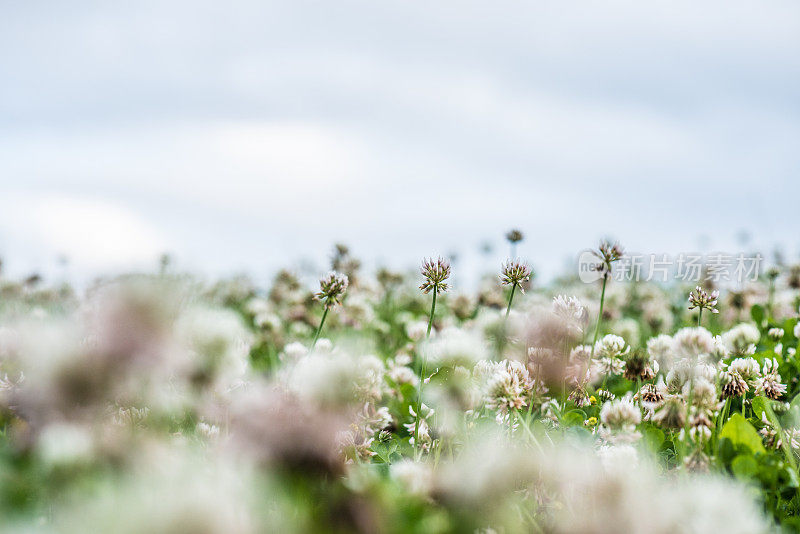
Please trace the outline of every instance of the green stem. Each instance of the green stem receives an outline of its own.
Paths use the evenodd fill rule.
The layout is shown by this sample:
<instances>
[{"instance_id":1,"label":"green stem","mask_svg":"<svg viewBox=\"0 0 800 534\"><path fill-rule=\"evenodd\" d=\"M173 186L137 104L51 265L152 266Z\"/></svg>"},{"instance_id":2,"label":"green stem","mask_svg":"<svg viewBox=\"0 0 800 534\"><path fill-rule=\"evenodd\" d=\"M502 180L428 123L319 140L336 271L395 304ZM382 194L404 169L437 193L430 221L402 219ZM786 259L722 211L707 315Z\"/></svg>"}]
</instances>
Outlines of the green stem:
<instances>
[{"instance_id":1,"label":"green stem","mask_svg":"<svg viewBox=\"0 0 800 534\"><path fill-rule=\"evenodd\" d=\"M767 319L772 319L772 311L775 287L774 279L770 278L768 297L767 308Z\"/></svg>"},{"instance_id":2,"label":"green stem","mask_svg":"<svg viewBox=\"0 0 800 534\"><path fill-rule=\"evenodd\" d=\"M719 434L728 417L730 406L731 401L729 397L726 399L723 407L718 415L714 438L715 447L719 440Z\"/></svg>"},{"instance_id":3,"label":"green stem","mask_svg":"<svg viewBox=\"0 0 800 534\"><path fill-rule=\"evenodd\" d=\"M319 326L316 332L312 345L312 349L314 348L319 338L322 329L329 310L330 308L327 306L325 306L324 312Z\"/></svg>"},{"instance_id":4,"label":"green stem","mask_svg":"<svg viewBox=\"0 0 800 534\"><path fill-rule=\"evenodd\" d=\"M603 312L605 291L608 278L608 273L605 273L603 279L603 283L601 292L600 307L593 340L591 352L591 356L593 359L594 354L600 327Z\"/></svg>"},{"instance_id":5,"label":"green stem","mask_svg":"<svg viewBox=\"0 0 800 534\"><path fill-rule=\"evenodd\" d=\"M698 324L697 322L698 327L701 326L701 321L703 308L701 307L699 308L698 319Z\"/></svg>"},{"instance_id":6,"label":"green stem","mask_svg":"<svg viewBox=\"0 0 800 534\"><path fill-rule=\"evenodd\" d=\"M636 393L639 397L639 407L640 411L642 410L641 389L642 385L641 384L641 376L637 376L636 381Z\"/></svg>"},{"instance_id":7,"label":"green stem","mask_svg":"<svg viewBox=\"0 0 800 534\"><path fill-rule=\"evenodd\" d=\"M768 400L765 406L765 411L767 418L776 430L781 438L781 447L784 454L792 469L796 472L797 470L797 465L794 457L794 453L790 447L789 442L784 435L784 431L771 406L771 404Z\"/></svg>"},{"instance_id":8,"label":"green stem","mask_svg":"<svg viewBox=\"0 0 800 534\"><path fill-rule=\"evenodd\" d=\"M512 285L512 289L510 295L509 301L507 306L506 317L509 315L514 295L517 284L515 283L513 284Z\"/></svg>"},{"instance_id":9,"label":"green stem","mask_svg":"<svg viewBox=\"0 0 800 534\"><path fill-rule=\"evenodd\" d=\"M437 291L434 287L432 303L430 314L429 321L427 329L426 338L430 337L434 316L435 307L436 303Z\"/></svg>"},{"instance_id":10,"label":"green stem","mask_svg":"<svg viewBox=\"0 0 800 534\"><path fill-rule=\"evenodd\" d=\"M543 448L530 428L526 420L521 415L518 409L514 410L515 417L522 425L531 440L541 452L544 452Z\"/></svg>"},{"instance_id":11,"label":"green stem","mask_svg":"<svg viewBox=\"0 0 800 534\"><path fill-rule=\"evenodd\" d=\"M419 427L421 416L422 396L424 383L427 370L427 352L422 346L422 361L421 372L418 391L416 410L416 418L414 432L414 437L415 441L414 445L415 449L415 456L419 456L420 451L419 446ZM437 289L434 288L431 308L428 326L427 328L426 339L430 337L434 317L437 293Z\"/></svg>"},{"instance_id":12,"label":"green stem","mask_svg":"<svg viewBox=\"0 0 800 534\"><path fill-rule=\"evenodd\" d=\"M692 374L690 380L690 388L688 397L687 402L686 413L684 425L684 437L687 449L691 440L689 431L690 423L691 411L691 407L693 402L694 390L694 373L696 369L692 368Z\"/></svg>"}]
</instances>

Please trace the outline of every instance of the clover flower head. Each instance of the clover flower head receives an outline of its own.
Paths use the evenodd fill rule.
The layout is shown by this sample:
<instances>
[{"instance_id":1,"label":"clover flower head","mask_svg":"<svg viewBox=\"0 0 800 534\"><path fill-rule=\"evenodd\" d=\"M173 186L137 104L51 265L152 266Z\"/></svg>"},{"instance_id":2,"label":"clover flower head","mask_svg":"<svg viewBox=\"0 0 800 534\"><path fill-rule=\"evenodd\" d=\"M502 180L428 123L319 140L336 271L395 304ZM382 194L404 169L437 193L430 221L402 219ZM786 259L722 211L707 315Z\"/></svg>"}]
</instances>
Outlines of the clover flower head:
<instances>
[{"instance_id":1,"label":"clover flower head","mask_svg":"<svg viewBox=\"0 0 800 534\"><path fill-rule=\"evenodd\" d=\"M707 292L698 285L689 295L688 300L690 304L689 309L699 308L701 310L706 309L713 313L718 313L718 309L716 307L719 295L719 290L714 290L710 292Z\"/></svg>"},{"instance_id":2,"label":"clover flower head","mask_svg":"<svg viewBox=\"0 0 800 534\"><path fill-rule=\"evenodd\" d=\"M508 241L513 244L520 242L524 239L524 234L518 229L511 229L505 236Z\"/></svg>"},{"instance_id":3,"label":"clover flower head","mask_svg":"<svg viewBox=\"0 0 800 534\"><path fill-rule=\"evenodd\" d=\"M602 356L616 358L627 354L630 350L630 348L622 337L614 334L608 334L598 341L595 350Z\"/></svg>"},{"instance_id":4,"label":"clover flower head","mask_svg":"<svg viewBox=\"0 0 800 534\"><path fill-rule=\"evenodd\" d=\"M754 380L760 377L760 370L758 362L753 357L747 357L745 358L735 358L729 365L729 370L737 372L744 380Z\"/></svg>"},{"instance_id":5,"label":"clover flower head","mask_svg":"<svg viewBox=\"0 0 800 534\"><path fill-rule=\"evenodd\" d=\"M774 341L778 341L783 338L783 337L785 333L784 329L780 328L770 328L767 333L768 337Z\"/></svg>"},{"instance_id":6,"label":"clover flower head","mask_svg":"<svg viewBox=\"0 0 800 534\"><path fill-rule=\"evenodd\" d=\"M778 371L778 364L776 359L766 359L763 366L763 376L759 377L754 380L754 387L757 394L762 394L771 399L778 399L786 392L787 386L781 383L781 377Z\"/></svg>"},{"instance_id":7,"label":"clover flower head","mask_svg":"<svg viewBox=\"0 0 800 534\"><path fill-rule=\"evenodd\" d=\"M333 307L340 304L349 284L349 280L346 275L331 271L320 279L320 291L315 294L316 299L324 303L326 307Z\"/></svg>"},{"instance_id":8,"label":"clover flower head","mask_svg":"<svg viewBox=\"0 0 800 534\"><path fill-rule=\"evenodd\" d=\"M686 408L683 400L676 396L671 396L665 400L661 407L655 413L651 419L653 422L665 428L670 428L677 429L684 426L686 413Z\"/></svg>"},{"instance_id":9,"label":"clover flower head","mask_svg":"<svg viewBox=\"0 0 800 534\"><path fill-rule=\"evenodd\" d=\"M749 391L749 387L747 383L737 371L729 369L720 373L721 394L722 398L728 398L742 396Z\"/></svg>"},{"instance_id":10,"label":"clover flower head","mask_svg":"<svg viewBox=\"0 0 800 534\"><path fill-rule=\"evenodd\" d=\"M605 264L606 267L610 272L611 264L621 259L624 254L623 248L617 243L611 244L610 242L603 240L600 244L597 251L593 251L594 255L601 259Z\"/></svg>"},{"instance_id":11,"label":"clover flower head","mask_svg":"<svg viewBox=\"0 0 800 534\"><path fill-rule=\"evenodd\" d=\"M553 312L558 316L566 320L575 321L582 323L587 319L587 311L578 298L574 296L558 295L553 298L552 305Z\"/></svg>"},{"instance_id":12,"label":"clover flower head","mask_svg":"<svg viewBox=\"0 0 800 534\"><path fill-rule=\"evenodd\" d=\"M449 262L440 257L435 260L431 258L424 261L420 271L425 280L419 287L426 294L433 290L436 292L445 292L449 289L449 285L445 281L450 277L451 269Z\"/></svg>"},{"instance_id":13,"label":"clover flower head","mask_svg":"<svg viewBox=\"0 0 800 534\"><path fill-rule=\"evenodd\" d=\"M500 277L501 285L520 286L520 288L524 294L524 290L521 286L522 282L529 280L531 273L531 268L524 263L518 260L510 260L502 265L501 273Z\"/></svg>"},{"instance_id":14,"label":"clover flower head","mask_svg":"<svg viewBox=\"0 0 800 534\"><path fill-rule=\"evenodd\" d=\"M600 418L603 423L614 429L622 429L630 431L641 422L641 414L639 408L635 406L631 397L627 396L616 400L608 401L602 406L600 413Z\"/></svg>"}]
</instances>

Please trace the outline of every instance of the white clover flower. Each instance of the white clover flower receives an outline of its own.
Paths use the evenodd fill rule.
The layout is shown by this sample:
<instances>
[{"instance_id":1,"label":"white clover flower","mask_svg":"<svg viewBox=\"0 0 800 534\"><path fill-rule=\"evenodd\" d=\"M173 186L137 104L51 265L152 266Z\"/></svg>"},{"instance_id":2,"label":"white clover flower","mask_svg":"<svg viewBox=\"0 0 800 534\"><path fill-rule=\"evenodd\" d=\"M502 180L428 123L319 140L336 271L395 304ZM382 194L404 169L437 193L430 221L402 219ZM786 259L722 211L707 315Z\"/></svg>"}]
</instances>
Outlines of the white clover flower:
<instances>
[{"instance_id":1,"label":"white clover flower","mask_svg":"<svg viewBox=\"0 0 800 534\"><path fill-rule=\"evenodd\" d=\"M274 331L279 331L282 326L282 322L279 316L270 312L262 312L254 316L253 322L258 328L262 328Z\"/></svg>"},{"instance_id":2,"label":"white clover flower","mask_svg":"<svg viewBox=\"0 0 800 534\"><path fill-rule=\"evenodd\" d=\"M389 469L391 477L403 486L410 494L417 495L427 495L431 492L433 485L433 472L428 464L405 458L392 464Z\"/></svg>"},{"instance_id":3,"label":"white clover flower","mask_svg":"<svg viewBox=\"0 0 800 534\"><path fill-rule=\"evenodd\" d=\"M626 343L624 339L620 336L612 334L608 334L598 341L595 349L596 353L602 357L617 358L626 354L630 351L630 347Z\"/></svg>"},{"instance_id":4,"label":"white clover flower","mask_svg":"<svg viewBox=\"0 0 800 534\"><path fill-rule=\"evenodd\" d=\"M382 396L384 383L383 379L384 367L381 360L371 355L356 357L341 353L330 354L314 352L298 360L285 377L285 386L302 400L322 406L347 404L352 402L374 400Z\"/></svg>"},{"instance_id":5,"label":"white clover flower","mask_svg":"<svg viewBox=\"0 0 800 534\"><path fill-rule=\"evenodd\" d=\"M766 359L763 366L763 376L757 378L753 381L754 389L758 395L763 393L766 397L773 399L777 399L787 392L787 386L781 383L781 377L778 371L778 363L776 359Z\"/></svg>"},{"instance_id":6,"label":"white clover flower","mask_svg":"<svg viewBox=\"0 0 800 534\"><path fill-rule=\"evenodd\" d=\"M558 317L580 326L587 317L587 311L578 298L574 296L558 295L552 300L552 310Z\"/></svg>"},{"instance_id":7,"label":"white clover flower","mask_svg":"<svg viewBox=\"0 0 800 534\"><path fill-rule=\"evenodd\" d=\"M727 358L730 354L730 352L721 336L715 335L713 338L713 342L714 348L710 354L714 359L718 361Z\"/></svg>"},{"instance_id":8,"label":"white clover flower","mask_svg":"<svg viewBox=\"0 0 800 534\"><path fill-rule=\"evenodd\" d=\"M730 352L742 354L751 350L750 346L757 344L760 339L760 333L757 327L749 323L741 323L721 335L723 342Z\"/></svg>"},{"instance_id":9,"label":"white clover flower","mask_svg":"<svg viewBox=\"0 0 800 534\"><path fill-rule=\"evenodd\" d=\"M647 350L651 359L658 361L662 367L668 367L672 362L674 358L673 345L673 340L671 336L665 334L661 334L656 337L652 338L647 341Z\"/></svg>"},{"instance_id":10,"label":"white clover flower","mask_svg":"<svg viewBox=\"0 0 800 534\"><path fill-rule=\"evenodd\" d=\"M502 413L519 409L527 405L525 398L529 397L533 382L526 367L521 362L504 360L496 364L488 376L483 389L484 395L484 401L489 408L498 410Z\"/></svg>"},{"instance_id":11,"label":"white clover flower","mask_svg":"<svg viewBox=\"0 0 800 534\"><path fill-rule=\"evenodd\" d=\"M722 396L724 398L730 398L745 395L750 389L746 381L735 371L728 369L720 373L720 381Z\"/></svg>"},{"instance_id":12,"label":"white clover flower","mask_svg":"<svg viewBox=\"0 0 800 534\"><path fill-rule=\"evenodd\" d=\"M416 373L410 368L406 366L395 365L390 367L386 375L398 385L406 384L410 384L415 386L419 383L419 379Z\"/></svg>"},{"instance_id":13,"label":"white clover flower","mask_svg":"<svg viewBox=\"0 0 800 534\"><path fill-rule=\"evenodd\" d=\"M745 358L737 358L732 361L729 366L729 370L736 372L744 379L750 381L754 380L760 376L760 367L757 361L751 357L747 357Z\"/></svg>"},{"instance_id":14,"label":"white clover flower","mask_svg":"<svg viewBox=\"0 0 800 534\"><path fill-rule=\"evenodd\" d=\"M697 358L703 355L709 355L714 351L715 347L712 334L706 329L702 327L687 327L679 330L673 337L673 350L676 356L680 358Z\"/></svg>"},{"instance_id":15,"label":"white clover flower","mask_svg":"<svg viewBox=\"0 0 800 534\"><path fill-rule=\"evenodd\" d=\"M404 352L400 352L395 356L394 361L395 364L404 366L409 365L412 361L412 357L408 354Z\"/></svg>"},{"instance_id":16,"label":"white clover flower","mask_svg":"<svg viewBox=\"0 0 800 534\"><path fill-rule=\"evenodd\" d=\"M425 321L414 321L406 325L406 333L409 338L413 341L420 341L426 336L428 323Z\"/></svg>"},{"instance_id":17,"label":"white clover flower","mask_svg":"<svg viewBox=\"0 0 800 534\"><path fill-rule=\"evenodd\" d=\"M606 376L619 375L623 373L625 365L624 361L615 357L604 356L600 358L595 358L592 362L592 374L596 376Z\"/></svg>"},{"instance_id":18,"label":"white clover flower","mask_svg":"<svg viewBox=\"0 0 800 534\"><path fill-rule=\"evenodd\" d=\"M699 286L697 286L694 291L690 292L688 300L690 304L688 310L699 308L702 313L702 309L707 309L712 313L718 313L716 307L719 295L719 290L714 290L709 293Z\"/></svg>"},{"instance_id":19,"label":"white clover flower","mask_svg":"<svg viewBox=\"0 0 800 534\"><path fill-rule=\"evenodd\" d=\"M632 432L641 421L641 413L639 409L633 402L632 398L628 395L618 399L606 402L602 407L600 413L600 418L603 423L613 430L621 430L627 432Z\"/></svg>"},{"instance_id":20,"label":"white clover flower","mask_svg":"<svg viewBox=\"0 0 800 534\"><path fill-rule=\"evenodd\" d=\"M319 338L314 348L314 352L327 353L331 353L333 350L333 344L331 340L327 338Z\"/></svg>"},{"instance_id":21,"label":"white clover flower","mask_svg":"<svg viewBox=\"0 0 800 534\"><path fill-rule=\"evenodd\" d=\"M426 294L432 290L442 293L448 291L449 286L445 281L450 277L451 267L449 262L440 257L435 260L431 258L424 260L420 271L424 278L424 282L418 287Z\"/></svg>"},{"instance_id":22,"label":"white clover flower","mask_svg":"<svg viewBox=\"0 0 800 534\"><path fill-rule=\"evenodd\" d=\"M197 372L229 383L241 378L248 369L250 348L252 341L252 335L244 326L239 316L231 310L197 307L184 312L177 322L176 329L179 338L191 353L190 365L197 368Z\"/></svg>"},{"instance_id":23,"label":"white clover flower","mask_svg":"<svg viewBox=\"0 0 800 534\"><path fill-rule=\"evenodd\" d=\"M245 310L252 315L256 316L260 314L269 312L270 306L268 302L262 298L258 297L253 297L247 301L244 306Z\"/></svg>"},{"instance_id":24,"label":"white clover flower","mask_svg":"<svg viewBox=\"0 0 800 534\"><path fill-rule=\"evenodd\" d=\"M710 409L715 409L718 403L718 396L715 384L703 376L695 377L694 384L693 405ZM688 399L689 393L690 382L685 382L683 389L683 396Z\"/></svg>"},{"instance_id":25,"label":"white clover flower","mask_svg":"<svg viewBox=\"0 0 800 534\"><path fill-rule=\"evenodd\" d=\"M319 282L320 286L320 291L314 294L315 299L323 303L326 307L331 308L341 303L350 281L346 275L331 271L321 278Z\"/></svg>"},{"instance_id":26,"label":"white clover flower","mask_svg":"<svg viewBox=\"0 0 800 534\"><path fill-rule=\"evenodd\" d=\"M466 367L472 367L477 361L488 358L488 349L486 343L481 334L473 330L462 328L449 327L442 330L436 337L432 338L424 350L428 351L429 362L435 365L462 365Z\"/></svg>"},{"instance_id":27,"label":"white clover flower","mask_svg":"<svg viewBox=\"0 0 800 534\"><path fill-rule=\"evenodd\" d=\"M509 260L501 266L500 282L502 286L510 285L513 287L520 287L520 289L524 294L524 287L521 286L524 282L529 280L532 272L528 265L518 260Z\"/></svg>"},{"instance_id":28,"label":"white clover flower","mask_svg":"<svg viewBox=\"0 0 800 534\"><path fill-rule=\"evenodd\" d=\"M666 375L666 383L670 391L676 392L681 390L688 381L689 383L693 377L696 380L701 377L711 382L715 382L717 373L716 369L713 365L702 363L697 363L693 358L685 358L676 362Z\"/></svg>"},{"instance_id":29,"label":"white clover flower","mask_svg":"<svg viewBox=\"0 0 800 534\"><path fill-rule=\"evenodd\" d=\"M783 338L785 333L783 329L781 328L773 327L775 328L770 328L767 333L768 337L775 341L779 340Z\"/></svg>"},{"instance_id":30,"label":"white clover flower","mask_svg":"<svg viewBox=\"0 0 800 534\"><path fill-rule=\"evenodd\" d=\"M295 361L308 354L308 350L306 346L299 342L293 342L286 345L283 351L280 356L282 360Z\"/></svg>"}]
</instances>

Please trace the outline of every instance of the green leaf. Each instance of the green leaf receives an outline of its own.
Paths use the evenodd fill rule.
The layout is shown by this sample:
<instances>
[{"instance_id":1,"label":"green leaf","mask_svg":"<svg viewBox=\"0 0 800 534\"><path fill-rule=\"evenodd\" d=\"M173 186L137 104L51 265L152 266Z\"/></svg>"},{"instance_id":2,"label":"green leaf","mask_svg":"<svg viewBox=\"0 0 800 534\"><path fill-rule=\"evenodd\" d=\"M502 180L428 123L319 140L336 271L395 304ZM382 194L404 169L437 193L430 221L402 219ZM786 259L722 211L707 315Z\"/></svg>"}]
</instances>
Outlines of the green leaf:
<instances>
[{"instance_id":1,"label":"green leaf","mask_svg":"<svg viewBox=\"0 0 800 534\"><path fill-rule=\"evenodd\" d=\"M562 419L562 423L566 426L582 426L586 418L586 414L581 410L577 409L573 409L564 414Z\"/></svg>"},{"instance_id":2,"label":"green leaf","mask_svg":"<svg viewBox=\"0 0 800 534\"><path fill-rule=\"evenodd\" d=\"M759 470L759 466L755 459L750 455L744 454L739 454L733 461L731 465L731 469L736 477L741 480L745 480L755 478Z\"/></svg>"},{"instance_id":3,"label":"green leaf","mask_svg":"<svg viewBox=\"0 0 800 534\"><path fill-rule=\"evenodd\" d=\"M758 396L753 399L751 404L753 411L754 417L760 420L762 419L762 414L766 412L767 405L770 401L762 396Z\"/></svg>"},{"instance_id":4,"label":"green leaf","mask_svg":"<svg viewBox=\"0 0 800 534\"><path fill-rule=\"evenodd\" d=\"M756 304L751 307L751 316L755 323L760 327L762 326L765 316L765 312L763 306L759 305L760 304Z\"/></svg>"},{"instance_id":5,"label":"green leaf","mask_svg":"<svg viewBox=\"0 0 800 534\"><path fill-rule=\"evenodd\" d=\"M735 448L741 445L747 447L753 453L766 453L760 436L756 430L741 414L735 413L730 418L724 425L720 434L720 440L728 439Z\"/></svg>"},{"instance_id":6,"label":"green leaf","mask_svg":"<svg viewBox=\"0 0 800 534\"><path fill-rule=\"evenodd\" d=\"M657 453L661 448L665 440L665 433L659 428L651 424L646 424L641 427L641 432L643 436L643 441L650 450Z\"/></svg>"}]
</instances>

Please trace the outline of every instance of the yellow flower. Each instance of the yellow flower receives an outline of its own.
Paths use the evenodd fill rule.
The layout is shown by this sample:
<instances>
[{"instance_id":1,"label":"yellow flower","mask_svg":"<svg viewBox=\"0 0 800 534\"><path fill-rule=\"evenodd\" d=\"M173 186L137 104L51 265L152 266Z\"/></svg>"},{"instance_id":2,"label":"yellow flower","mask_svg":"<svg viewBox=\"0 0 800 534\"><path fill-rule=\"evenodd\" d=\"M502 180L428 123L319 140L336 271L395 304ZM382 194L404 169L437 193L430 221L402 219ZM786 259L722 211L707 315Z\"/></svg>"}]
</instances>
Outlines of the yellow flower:
<instances>
[{"instance_id":1,"label":"yellow flower","mask_svg":"<svg viewBox=\"0 0 800 534\"><path fill-rule=\"evenodd\" d=\"M593 405L597 404L597 399L593 394L589 399L590 403Z\"/></svg>"},{"instance_id":2,"label":"yellow flower","mask_svg":"<svg viewBox=\"0 0 800 534\"><path fill-rule=\"evenodd\" d=\"M596 417L591 417L587 419L584 424L587 426L594 426L596 425L598 421Z\"/></svg>"}]
</instances>

